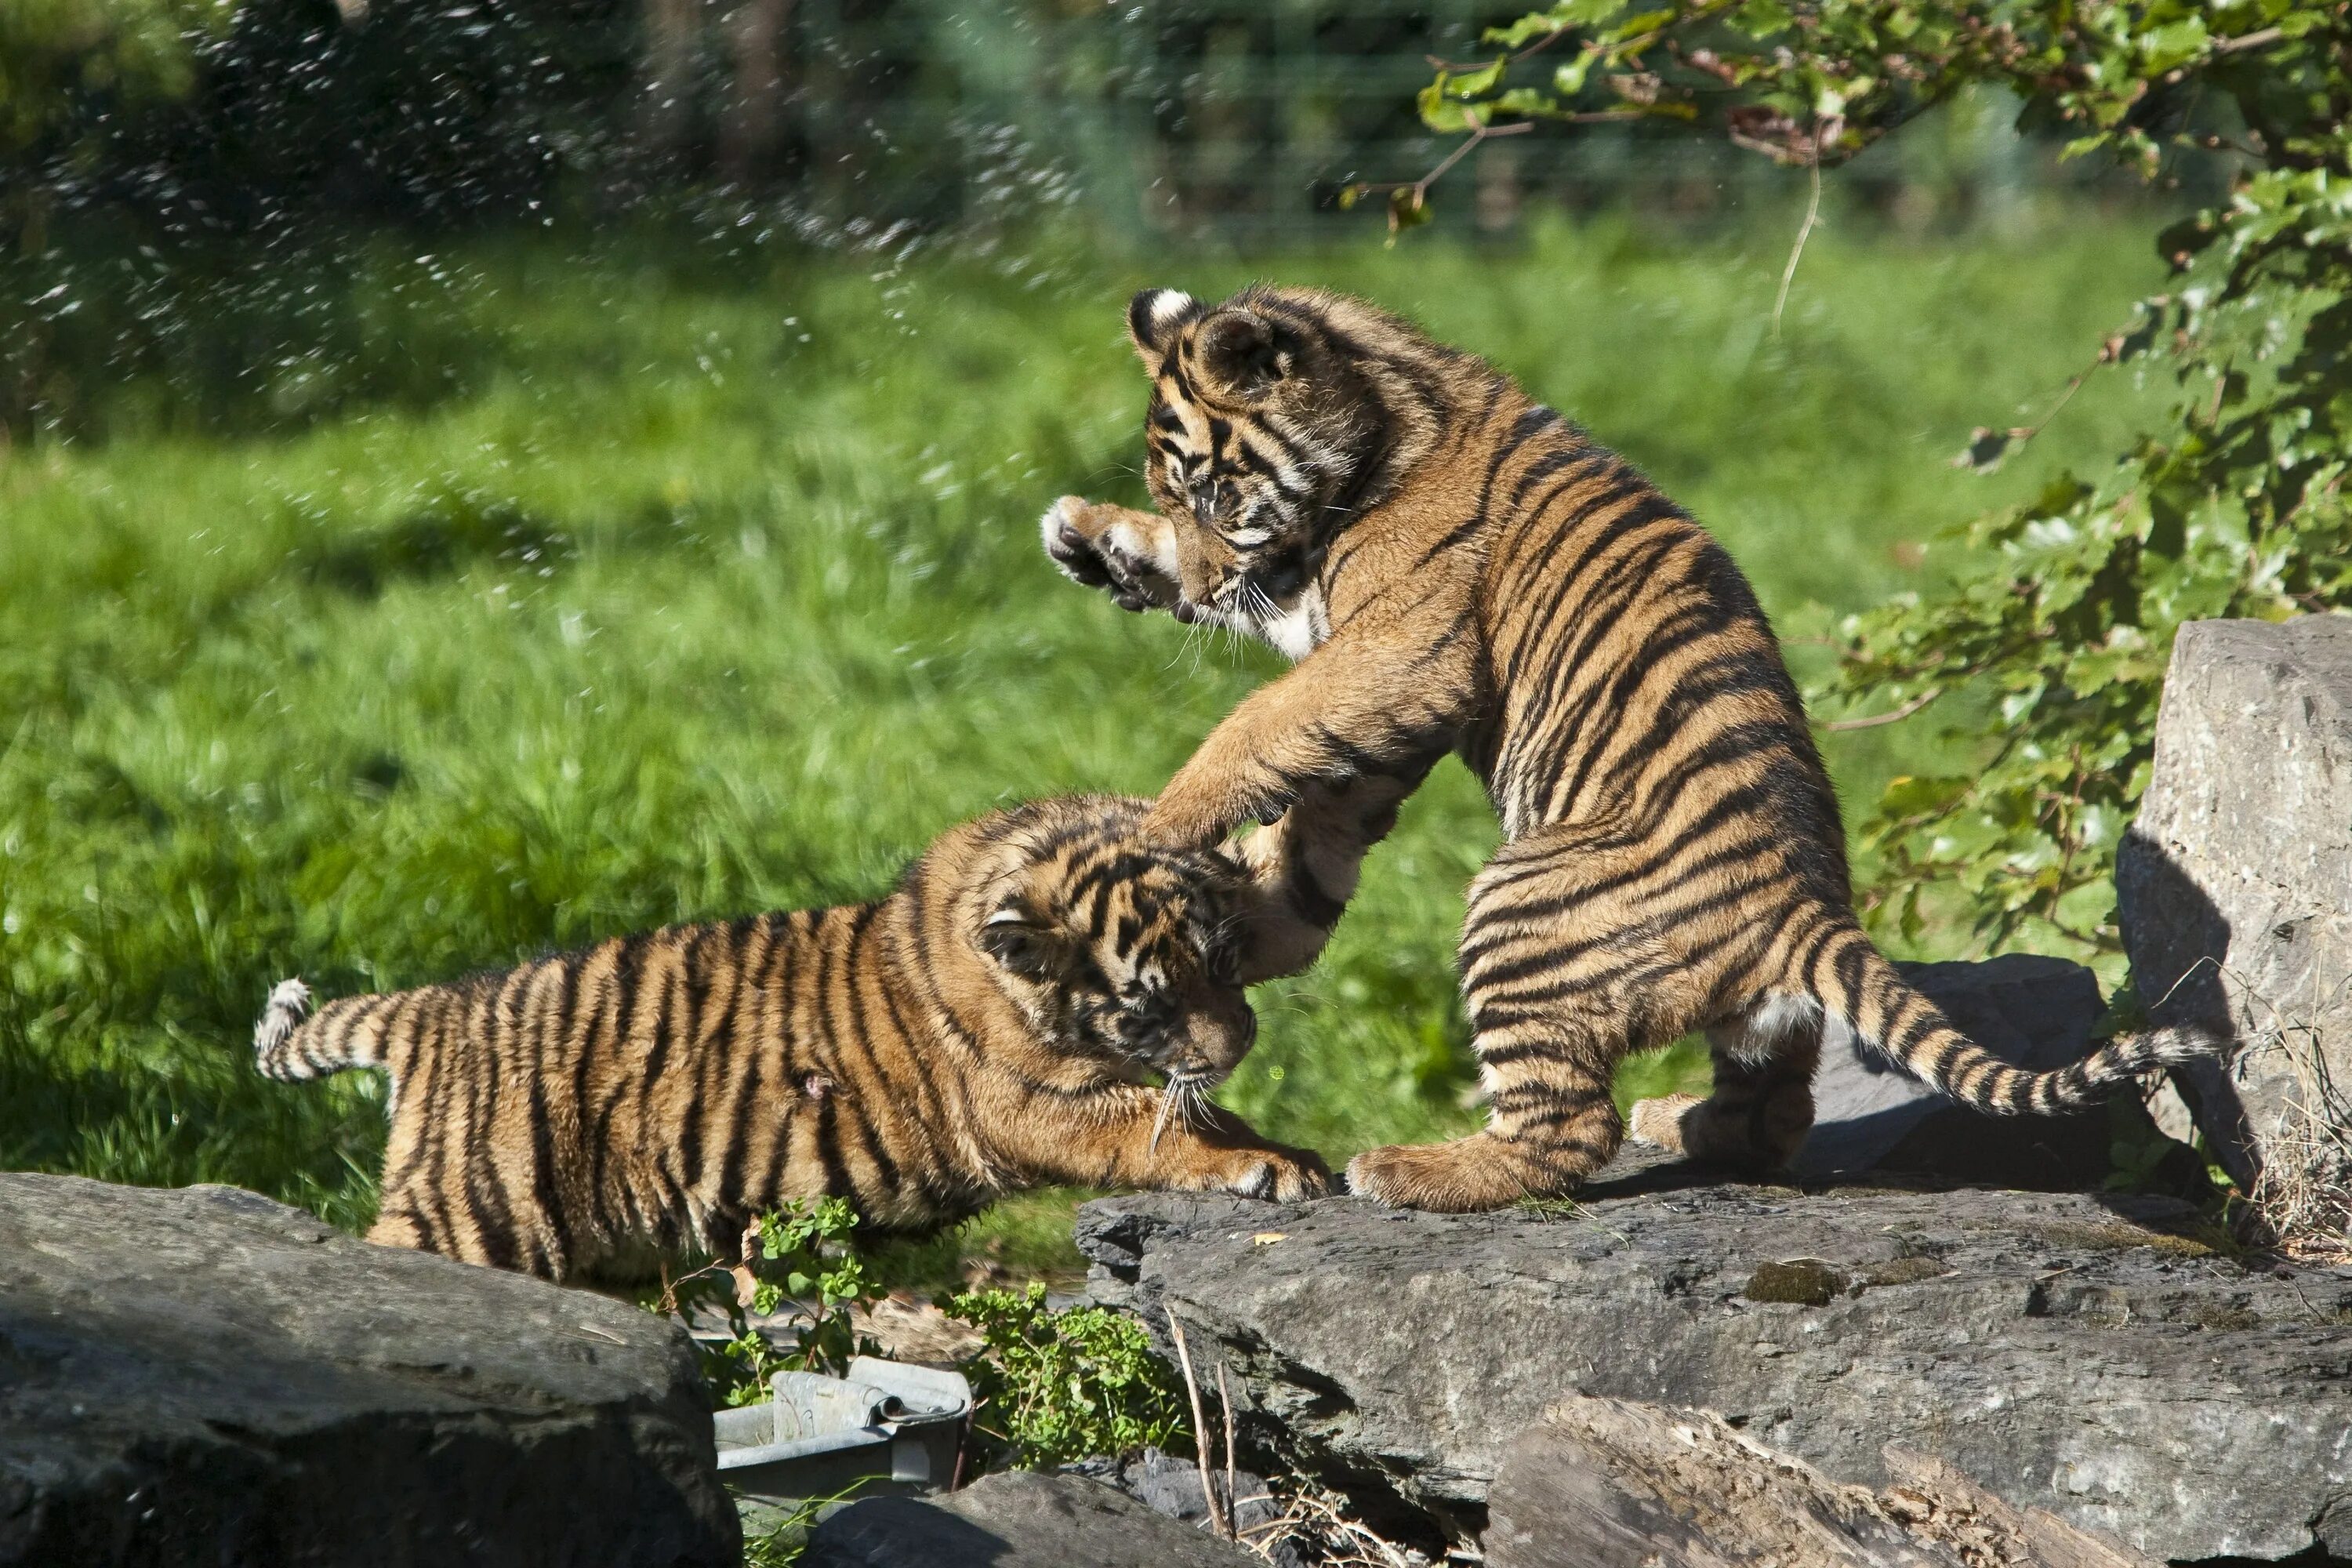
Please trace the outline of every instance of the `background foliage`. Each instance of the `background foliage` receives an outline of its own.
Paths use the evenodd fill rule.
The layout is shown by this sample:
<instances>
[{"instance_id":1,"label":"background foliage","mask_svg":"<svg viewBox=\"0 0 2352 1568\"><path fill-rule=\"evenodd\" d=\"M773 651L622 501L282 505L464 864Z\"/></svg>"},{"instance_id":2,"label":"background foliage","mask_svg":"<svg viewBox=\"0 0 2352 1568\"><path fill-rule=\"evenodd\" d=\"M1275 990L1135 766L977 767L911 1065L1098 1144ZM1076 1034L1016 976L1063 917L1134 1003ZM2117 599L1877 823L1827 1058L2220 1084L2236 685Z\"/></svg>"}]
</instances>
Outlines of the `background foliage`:
<instances>
[{"instance_id":1,"label":"background foliage","mask_svg":"<svg viewBox=\"0 0 2352 1568\"><path fill-rule=\"evenodd\" d=\"M568 247L481 239L435 253L446 287L416 289L414 254L384 245L352 279L371 324L355 373L425 350L462 373L430 402L372 401L257 435L132 423L108 440L26 443L0 463L0 1162L142 1182L236 1181L363 1221L382 1131L367 1079L274 1085L250 1070L250 1020L271 983L299 972L327 994L412 984L663 921L871 897L942 826L1005 800L1070 788L1150 792L1274 661L1066 589L1036 551L1034 517L1066 489L1141 501L1135 454L1141 384L1118 327L1127 293L1154 279L1217 292L1263 272L1356 290L1412 312L1586 417L1719 531L1783 624L1817 626L1923 582L1921 541L1987 496L2022 498L2126 437L2143 406L2121 378L2084 389L2064 420L1996 476L1961 479L1945 463L1987 407L2042 406L2084 337L2126 307L2145 280L2115 265L2129 226L2077 222L1952 247L1831 228L1813 245L1778 343L1767 328L1792 213L1703 242L1622 222L1543 227L1509 255L1456 242L1147 267L1040 244L1067 280L1032 288L1032 268L937 252L892 267L788 251L736 260L621 239ZM1452 763L1412 801L1318 969L1256 994L1265 1030L1226 1099L1274 1135L1341 1157L1371 1142L1445 1135L1475 1121L1451 962L1464 886L1496 838L1492 810ZM1891 773L1960 770L1979 741L1922 752L1900 726L1825 737L1846 796L1872 799ZM1958 936L1930 930L1920 947L1948 956ZM1818 674L1828 648L1791 648Z\"/></svg>"},{"instance_id":2,"label":"background foliage","mask_svg":"<svg viewBox=\"0 0 2352 1568\"><path fill-rule=\"evenodd\" d=\"M2352 329L2352 10L2338 1L2247 0L2209 5L2167 1L1741 0L1570 0L1488 34L1500 53L1475 68L1443 69L1420 100L1433 128L1479 132L1517 116L1559 119L1617 113L1697 126L1818 176L1964 90L1995 85L2016 100L2020 129L2062 132L2070 154L2114 156L2153 179L2179 153L2227 153L2235 171L2223 202L2162 228L2154 247L2173 275L2083 352L2083 375L2154 359L2177 388L2169 407L2103 468L2063 472L2026 501L1969 525L1952 584L1843 621L1839 669L1821 687L1829 702L1906 714L1965 691L1989 699L2000 742L1985 766L1896 777L1861 829L1879 860L1869 902L1906 935L1918 935L1935 897L1954 889L1979 931L1997 943L2033 928L2093 952L2118 946L2110 879L2116 845L2147 780L2161 680L2179 624L2210 616L2280 617L2352 605L2352 519L2343 493L2352 421L2344 356ZM1996 467L2036 426L1977 430L1963 464ZM1404 188L1400 221L1422 216L1423 190Z\"/></svg>"},{"instance_id":3,"label":"background foliage","mask_svg":"<svg viewBox=\"0 0 2352 1568\"><path fill-rule=\"evenodd\" d=\"M250 1016L272 980L299 971L329 992L404 985L671 920L871 897L943 826L1006 799L1076 787L1150 792L1272 661L1066 591L1037 554L1033 519L1065 489L1135 500L1139 380L1118 328L1127 293L1160 282L1214 294L1261 276L1361 291L1481 353L1628 452L1727 540L1834 712L1874 716L1941 693L1914 721L1824 736L1846 798L1886 803L1856 847L1907 952L2097 939L2103 871L2172 620L2203 605L2332 604L2336 163L2263 161L2327 113L2331 65L2243 124L2222 85L2336 47L2288 14L2096 15L1994 70L1957 9L1683 10L1566 9L1518 31L1518 63L1462 58L1508 6L1192 0L1099 11L1039 0L521 0L496 6L318 0L115 0L0 15L0 1162L152 1183L232 1180L364 1224L383 1130L371 1083L274 1086L249 1070ZM1340 1158L1367 1143L1447 1136L1476 1120L1449 959L1464 885L1496 831L1473 782L1449 765L1411 805L1322 966L1257 998L1268 1028L1225 1098L1271 1133ZM1440 187L1435 236L1384 254L1376 215L1332 210L1345 182L1425 169L1451 134L1530 86L1580 121L1485 145ZM888 1253L891 1279L955 1277L960 1245L1023 1270L1067 1262L1067 1193L1005 1205L961 1243ZM2048 100L2132 153L2165 147L2153 197L2067 172ZM2147 309L2168 263L2144 245L2199 190L2228 200L2177 237L2191 271ZM1910 16L1927 76L1857 73ZM1793 282L1783 268L1811 192L1811 147L1834 168ZM1694 1080L1688 1048L1632 1066L1622 1094ZM2208 417L2192 449L2152 384L2197 367L2183 399ZM2107 363L2032 441L2060 395L2116 332ZM1415 107L1428 52L1462 64ZM1990 504L2018 509L1958 536L1937 531Z\"/></svg>"}]
</instances>

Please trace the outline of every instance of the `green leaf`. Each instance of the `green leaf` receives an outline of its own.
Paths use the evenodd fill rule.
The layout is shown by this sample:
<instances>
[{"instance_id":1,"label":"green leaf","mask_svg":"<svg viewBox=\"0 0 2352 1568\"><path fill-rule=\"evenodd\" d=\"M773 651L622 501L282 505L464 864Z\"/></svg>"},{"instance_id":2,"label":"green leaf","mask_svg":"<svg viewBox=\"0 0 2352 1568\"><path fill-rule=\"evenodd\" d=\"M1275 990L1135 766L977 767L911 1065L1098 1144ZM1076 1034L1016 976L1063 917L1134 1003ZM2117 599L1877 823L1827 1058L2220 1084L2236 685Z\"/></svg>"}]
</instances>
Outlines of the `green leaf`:
<instances>
[{"instance_id":1,"label":"green leaf","mask_svg":"<svg viewBox=\"0 0 2352 1568\"><path fill-rule=\"evenodd\" d=\"M1489 102L1489 110L1496 117L1508 115L1530 118L1547 117L1562 111L1561 107L1552 96L1538 89L1521 87L1510 89Z\"/></svg>"},{"instance_id":2,"label":"green leaf","mask_svg":"<svg viewBox=\"0 0 2352 1568\"><path fill-rule=\"evenodd\" d=\"M1498 58L1488 66L1454 77L1445 83L1445 91L1451 96L1465 100L1476 98L1488 92L1499 82L1507 63L1505 58Z\"/></svg>"},{"instance_id":3,"label":"green leaf","mask_svg":"<svg viewBox=\"0 0 2352 1568\"><path fill-rule=\"evenodd\" d=\"M1599 36L1606 42L1619 44L1640 38L1661 29L1674 20L1676 12L1670 8L1659 8L1635 14L1626 17Z\"/></svg>"},{"instance_id":4,"label":"green leaf","mask_svg":"<svg viewBox=\"0 0 2352 1568\"><path fill-rule=\"evenodd\" d=\"M1465 105L1446 96L1444 77L1440 77L1439 80L1422 89L1417 98L1417 107L1423 122L1433 131L1445 134L1465 132L1470 129L1468 113Z\"/></svg>"},{"instance_id":5,"label":"green leaf","mask_svg":"<svg viewBox=\"0 0 2352 1568\"><path fill-rule=\"evenodd\" d=\"M2203 19L2193 14L2144 34L2141 42L2143 55L2137 68L2139 73L2149 77L2162 74L2201 56L2209 42Z\"/></svg>"},{"instance_id":6,"label":"green leaf","mask_svg":"<svg viewBox=\"0 0 2352 1568\"><path fill-rule=\"evenodd\" d=\"M1428 223L1433 216L1425 195L1416 187L1406 186L1391 192L1388 204L1391 229L1402 230Z\"/></svg>"}]
</instances>

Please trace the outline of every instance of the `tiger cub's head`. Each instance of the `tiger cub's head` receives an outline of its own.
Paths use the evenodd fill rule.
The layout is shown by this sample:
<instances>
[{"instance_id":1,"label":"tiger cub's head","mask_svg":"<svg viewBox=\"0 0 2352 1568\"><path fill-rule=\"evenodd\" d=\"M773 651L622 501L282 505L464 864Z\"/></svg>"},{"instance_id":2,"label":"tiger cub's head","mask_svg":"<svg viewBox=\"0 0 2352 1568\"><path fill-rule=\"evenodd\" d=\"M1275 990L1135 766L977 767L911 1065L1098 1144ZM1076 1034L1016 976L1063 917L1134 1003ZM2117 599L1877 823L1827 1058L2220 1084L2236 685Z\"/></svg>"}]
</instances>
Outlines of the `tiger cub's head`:
<instances>
[{"instance_id":1,"label":"tiger cub's head","mask_svg":"<svg viewBox=\"0 0 2352 1568\"><path fill-rule=\"evenodd\" d=\"M1234 862L1217 852L1173 850L1150 843L1139 833L1148 801L1080 795L1034 803L973 825L987 847L973 862L979 873L955 905L961 936L986 959L995 988L1023 1015L1037 1048L1068 1067L1134 1079L1157 1072L1177 1086L1206 1087L1222 1080L1250 1048L1257 1025L1237 980L1247 931L1244 875Z\"/></svg>"},{"instance_id":2,"label":"tiger cub's head","mask_svg":"<svg viewBox=\"0 0 2352 1568\"><path fill-rule=\"evenodd\" d=\"M1181 597L1172 608L1179 620L1214 620L1247 629L1286 615L1314 578L1329 535L1381 489L1425 440L1408 386L1412 358L1441 352L1403 323L1366 303L1314 290L1253 287L1215 306L1172 288L1147 289L1133 297L1127 314L1129 336L1154 380L1147 418L1147 481L1160 512L1179 525L1174 576Z\"/></svg>"}]
</instances>

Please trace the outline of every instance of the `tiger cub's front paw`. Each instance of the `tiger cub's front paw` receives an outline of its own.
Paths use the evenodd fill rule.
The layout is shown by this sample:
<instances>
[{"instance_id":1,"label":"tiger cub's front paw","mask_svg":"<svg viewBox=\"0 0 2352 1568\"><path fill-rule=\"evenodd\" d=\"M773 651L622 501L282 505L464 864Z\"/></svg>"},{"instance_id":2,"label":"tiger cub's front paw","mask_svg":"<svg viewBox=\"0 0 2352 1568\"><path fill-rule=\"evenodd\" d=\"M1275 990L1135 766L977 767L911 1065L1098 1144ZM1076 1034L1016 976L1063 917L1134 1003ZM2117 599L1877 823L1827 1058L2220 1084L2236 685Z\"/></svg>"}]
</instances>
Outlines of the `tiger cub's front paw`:
<instances>
[{"instance_id":1,"label":"tiger cub's front paw","mask_svg":"<svg viewBox=\"0 0 2352 1568\"><path fill-rule=\"evenodd\" d=\"M1098 506L1076 496L1064 496L1048 508L1040 523L1045 551L1064 574L1081 585L1106 590L1121 608L1133 611L1172 605L1179 596L1175 581L1156 558L1155 542L1132 521L1141 516L1118 507Z\"/></svg>"},{"instance_id":2,"label":"tiger cub's front paw","mask_svg":"<svg viewBox=\"0 0 2352 1568\"><path fill-rule=\"evenodd\" d=\"M1294 1203L1327 1195L1333 1188L1329 1172L1320 1158L1310 1151L1270 1146L1222 1150L1214 1165L1194 1172L1194 1180L1187 1184L1199 1191L1221 1191L1238 1196L1271 1202Z\"/></svg>"},{"instance_id":3,"label":"tiger cub's front paw","mask_svg":"<svg viewBox=\"0 0 2352 1568\"><path fill-rule=\"evenodd\" d=\"M1332 1190L1331 1175L1321 1159L1309 1151L1270 1149L1260 1152L1226 1184L1226 1190L1238 1195L1281 1203L1299 1202L1326 1195Z\"/></svg>"}]
</instances>

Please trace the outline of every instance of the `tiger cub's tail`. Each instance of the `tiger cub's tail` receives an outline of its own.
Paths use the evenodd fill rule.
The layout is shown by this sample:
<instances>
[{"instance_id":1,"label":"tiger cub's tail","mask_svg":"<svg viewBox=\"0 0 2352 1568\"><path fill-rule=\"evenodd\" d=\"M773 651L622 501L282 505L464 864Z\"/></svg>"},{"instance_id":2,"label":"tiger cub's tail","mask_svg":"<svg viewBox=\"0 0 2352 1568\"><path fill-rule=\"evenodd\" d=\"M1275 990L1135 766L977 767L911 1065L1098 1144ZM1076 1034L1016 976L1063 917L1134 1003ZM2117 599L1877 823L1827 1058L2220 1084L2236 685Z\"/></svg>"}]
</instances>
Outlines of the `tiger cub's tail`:
<instances>
[{"instance_id":1,"label":"tiger cub's tail","mask_svg":"<svg viewBox=\"0 0 2352 1568\"><path fill-rule=\"evenodd\" d=\"M2062 1114L2095 1104L2147 1072L2219 1056L2230 1042L2204 1030L2165 1027L2111 1037L2078 1061L2062 1068L2037 1072L2011 1065L1961 1035L1933 1003L1911 987L1859 929L1848 924L1832 935L1811 965L1803 985L1830 1015L1845 1019L1860 1037L1909 1072L1973 1109L1991 1114Z\"/></svg>"},{"instance_id":2,"label":"tiger cub's tail","mask_svg":"<svg viewBox=\"0 0 2352 1568\"><path fill-rule=\"evenodd\" d=\"M254 1039L257 1065L266 1077L288 1081L306 1080L350 1068L381 1065L385 1037L384 1026L398 995L364 995L337 1000L314 1012L312 992L299 978L289 978L274 986L256 1026Z\"/></svg>"}]
</instances>

